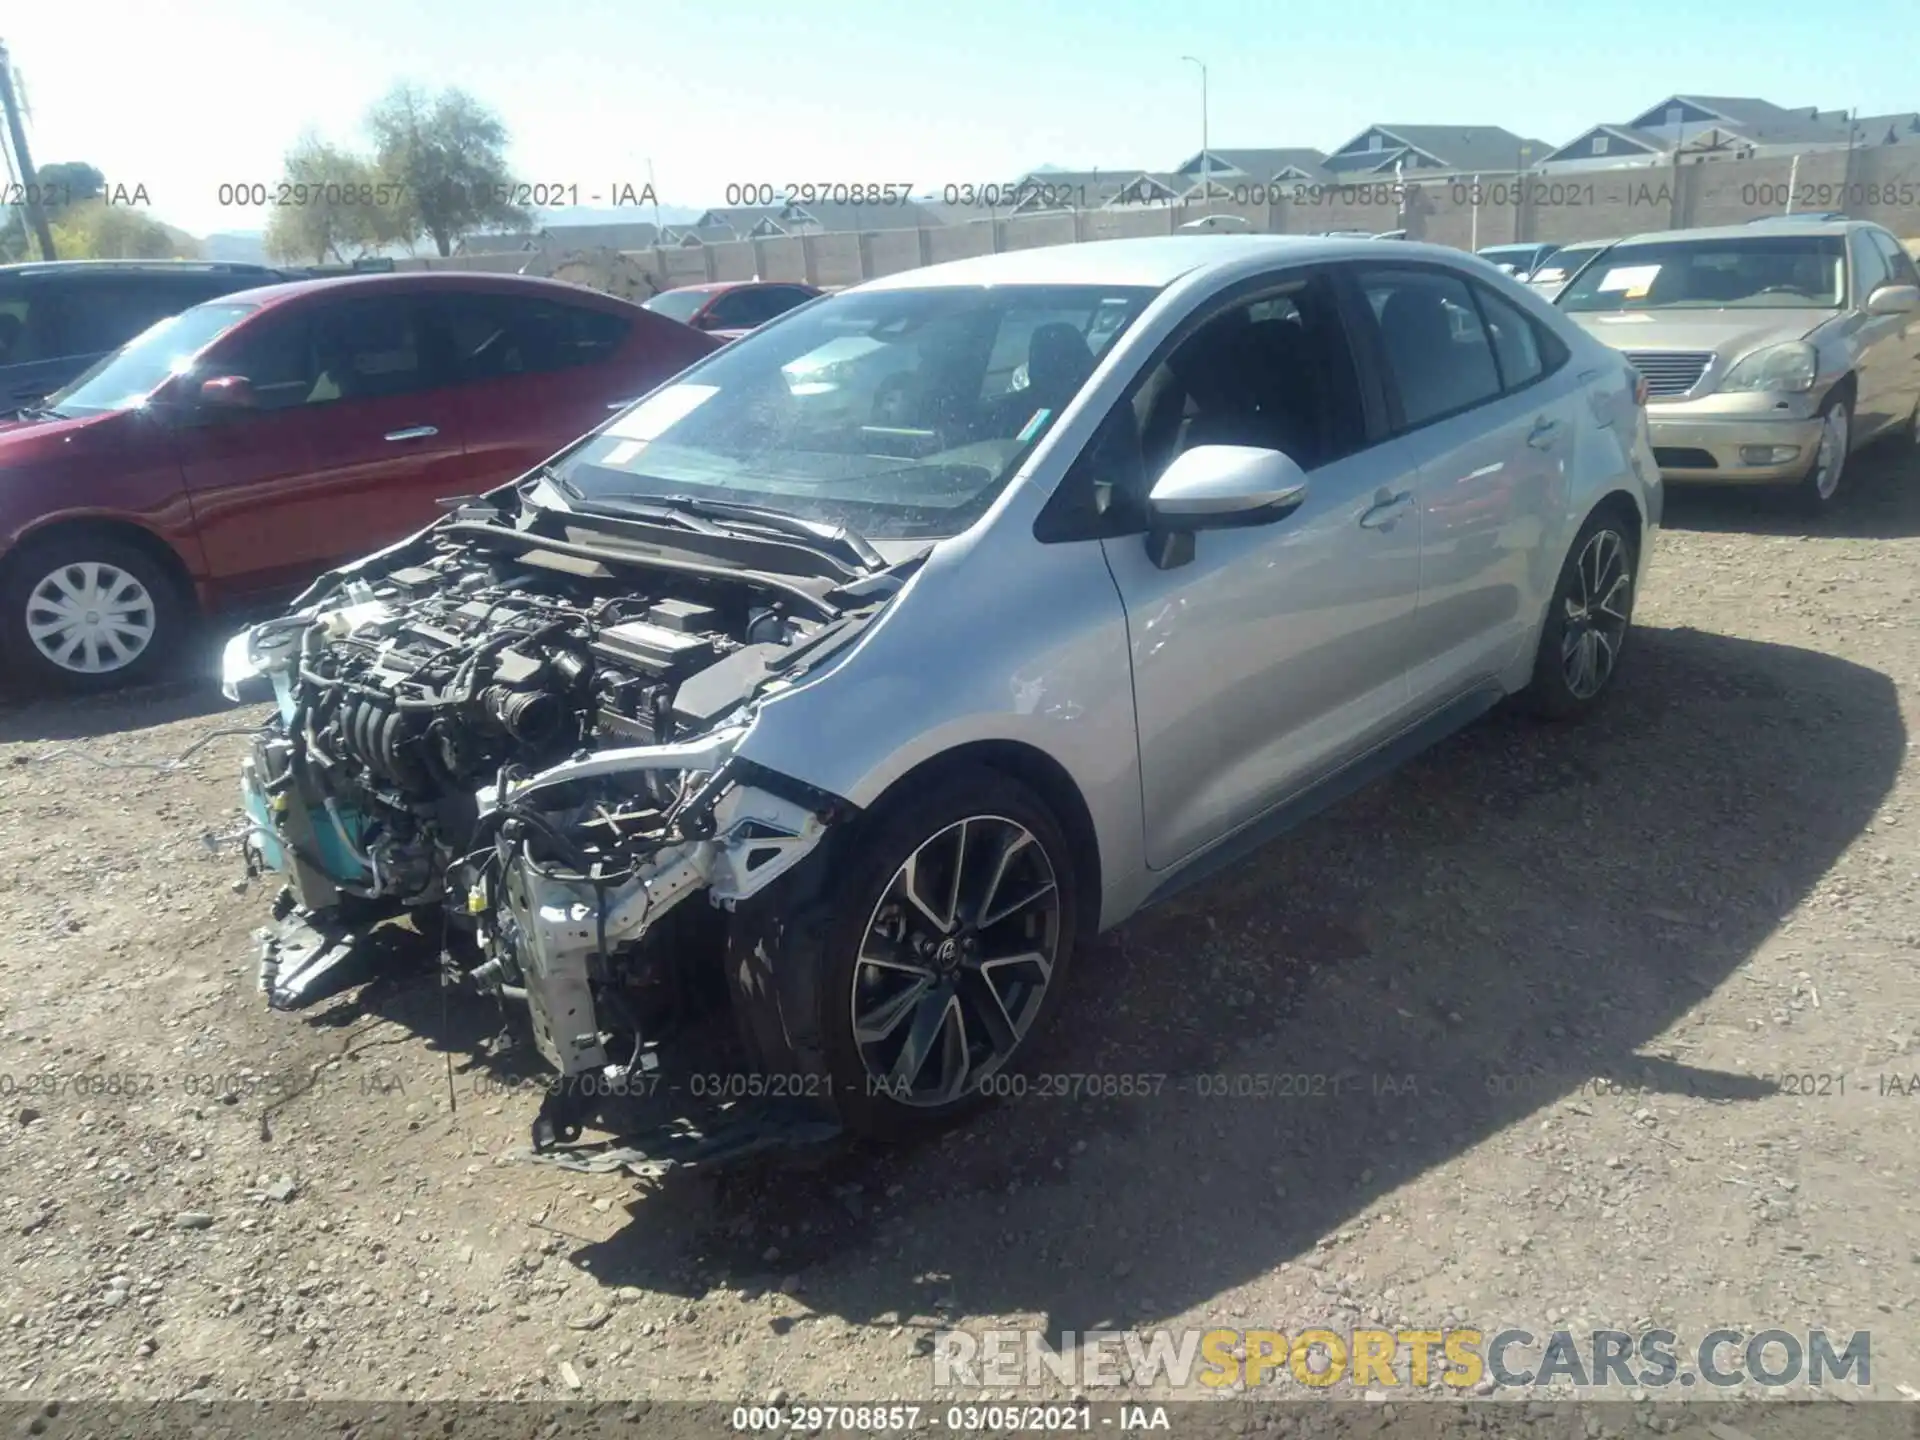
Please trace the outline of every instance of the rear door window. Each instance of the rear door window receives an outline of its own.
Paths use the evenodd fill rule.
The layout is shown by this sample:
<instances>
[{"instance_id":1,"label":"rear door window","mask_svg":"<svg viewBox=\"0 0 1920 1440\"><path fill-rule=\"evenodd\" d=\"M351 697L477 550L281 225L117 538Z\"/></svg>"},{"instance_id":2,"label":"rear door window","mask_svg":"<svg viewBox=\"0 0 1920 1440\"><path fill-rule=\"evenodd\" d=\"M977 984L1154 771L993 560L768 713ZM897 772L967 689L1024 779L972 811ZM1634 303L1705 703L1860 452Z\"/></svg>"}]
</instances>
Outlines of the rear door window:
<instances>
[{"instance_id":1,"label":"rear door window","mask_svg":"<svg viewBox=\"0 0 1920 1440\"><path fill-rule=\"evenodd\" d=\"M1501 395L1503 387L1491 337L1482 323L1465 279L1436 271L1382 268L1363 268L1357 277L1371 308L1389 374L1400 398L1403 426L1409 429L1487 402Z\"/></svg>"},{"instance_id":2,"label":"rear door window","mask_svg":"<svg viewBox=\"0 0 1920 1440\"><path fill-rule=\"evenodd\" d=\"M1515 304L1489 287L1475 284L1472 289L1485 321L1485 328L1494 351L1505 390L1510 393L1526 386L1559 368L1570 356L1563 343L1547 329L1528 316Z\"/></svg>"},{"instance_id":3,"label":"rear door window","mask_svg":"<svg viewBox=\"0 0 1920 1440\"><path fill-rule=\"evenodd\" d=\"M447 336L453 374L462 383L523 374L549 373L605 362L617 352L632 328L631 316L529 296L477 293L441 297L438 314Z\"/></svg>"}]
</instances>

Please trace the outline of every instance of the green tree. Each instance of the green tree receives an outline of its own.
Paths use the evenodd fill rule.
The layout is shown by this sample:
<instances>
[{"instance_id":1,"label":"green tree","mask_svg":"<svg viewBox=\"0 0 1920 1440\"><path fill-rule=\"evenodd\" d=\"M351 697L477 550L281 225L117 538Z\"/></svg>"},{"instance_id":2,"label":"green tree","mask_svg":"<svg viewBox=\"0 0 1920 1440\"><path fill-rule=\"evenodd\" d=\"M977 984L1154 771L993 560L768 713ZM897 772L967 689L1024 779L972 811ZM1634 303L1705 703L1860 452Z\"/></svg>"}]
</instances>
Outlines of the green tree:
<instances>
[{"instance_id":1,"label":"green tree","mask_svg":"<svg viewBox=\"0 0 1920 1440\"><path fill-rule=\"evenodd\" d=\"M162 224L140 209L124 205L108 205L97 199L75 202L49 221L57 253L63 259L158 259L197 258L200 248L194 238Z\"/></svg>"},{"instance_id":2,"label":"green tree","mask_svg":"<svg viewBox=\"0 0 1920 1440\"><path fill-rule=\"evenodd\" d=\"M105 184L105 177L96 167L82 162L56 162L36 169L37 188L42 196L65 203L42 203L51 224L57 224L67 205L93 200L100 196ZM0 215L0 263L16 263L41 259L38 247L31 235L23 207L8 207Z\"/></svg>"},{"instance_id":3,"label":"green tree","mask_svg":"<svg viewBox=\"0 0 1920 1440\"><path fill-rule=\"evenodd\" d=\"M0 223L0 263L19 263L39 259L37 247L28 231L23 211L17 207L10 207L4 211L5 218Z\"/></svg>"},{"instance_id":4,"label":"green tree","mask_svg":"<svg viewBox=\"0 0 1920 1440\"><path fill-rule=\"evenodd\" d=\"M56 162L38 167L36 173L41 194L49 198L45 206L51 221L69 204L77 204L99 198L105 187L105 176L98 168L83 162Z\"/></svg>"},{"instance_id":5,"label":"green tree","mask_svg":"<svg viewBox=\"0 0 1920 1440\"><path fill-rule=\"evenodd\" d=\"M282 180L288 202L272 209L264 242L268 256L281 261L311 263L344 262L395 240L410 241L415 230L403 187L383 179L372 162L308 134L284 158Z\"/></svg>"},{"instance_id":6,"label":"green tree","mask_svg":"<svg viewBox=\"0 0 1920 1440\"><path fill-rule=\"evenodd\" d=\"M375 164L382 178L405 186L411 236L430 238L440 256L450 256L455 243L466 234L486 228L528 229L533 219L525 209L512 203L513 178L504 156L509 136L502 121L474 98L455 88L432 95L409 83L401 83L373 108L367 123L377 149Z\"/></svg>"}]
</instances>

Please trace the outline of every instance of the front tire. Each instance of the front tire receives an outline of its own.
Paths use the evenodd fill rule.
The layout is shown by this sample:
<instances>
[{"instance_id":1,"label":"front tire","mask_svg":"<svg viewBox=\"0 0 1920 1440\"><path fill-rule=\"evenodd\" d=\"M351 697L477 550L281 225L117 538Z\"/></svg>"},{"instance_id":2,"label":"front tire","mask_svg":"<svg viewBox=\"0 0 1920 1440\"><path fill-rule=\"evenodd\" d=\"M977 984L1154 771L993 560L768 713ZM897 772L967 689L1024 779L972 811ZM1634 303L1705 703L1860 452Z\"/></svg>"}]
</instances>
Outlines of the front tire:
<instances>
[{"instance_id":1,"label":"front tire","mask_svg":"<svg viewBox=\"0 0 1920 1440\"><path fill-rule=\"evenodd\" d=\"M1796 498L1802 511L1809 514L1821 514L1832 508L1838 495L1851 448L1851 402L1845 395L1829 399L1821 413L1821 430L1813 461L1796 489Z\"/></svg>"},{"instance_id":2,"label":"front tire","mask_svg":"<svg viewBox=\"0 0 1920 1440\"><path fill-rule=\"evenodd\" d=\"M925 792L904 794L864 820L831 896L826 942L819 956L818 1027L842 1122L856 1134L889 1141L930 1133L996 1093L996 1080L1027 1055L1055 1009L1077 938L1080 881L1062 829L1046 805L1027 787L995 770L970 766L939 779Z\"/></svg>"},{"instance_id":3,"label":"front tire","mask_svg":"<svg viewBox=\"0 0 1920 1440\"><path fill-rule=\"evenodd\" d=\"M28 544L10 558L0 579L0 649L11 672L34 687L71 692L99 692L153 679L178 652L191 612L172 573L145 550L111 534L81 530Z\"/></svg>"},{"instance_id":4,"label":"front tire","mask_svg":"<svg viewBox=\"0 0 1920 1440\"><path fill-rule=\"evenodd\" d=\"M1635 528L1611 511L1592 515L1577 534L1563 565L1543 627L1532 679L1521 697L1527 709L1544 718L1562 720L1580 718L1597 706L1612 687L1630 627L1638 565L1638 543Z\"/></svg>"}]
</instances>

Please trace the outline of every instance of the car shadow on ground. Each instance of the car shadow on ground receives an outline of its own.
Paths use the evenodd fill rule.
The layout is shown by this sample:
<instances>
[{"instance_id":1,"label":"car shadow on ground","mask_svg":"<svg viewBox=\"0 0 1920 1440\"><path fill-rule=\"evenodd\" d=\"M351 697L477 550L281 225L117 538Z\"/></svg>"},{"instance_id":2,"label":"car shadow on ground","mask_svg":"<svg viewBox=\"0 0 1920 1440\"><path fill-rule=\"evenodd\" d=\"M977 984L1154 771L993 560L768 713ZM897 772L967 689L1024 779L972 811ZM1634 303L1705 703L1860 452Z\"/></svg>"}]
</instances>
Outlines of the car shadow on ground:
<instances>
[{"instance_id":1,"label":"car shadow on ground","mask_svg":"<svg viewBox=\"0 0 1920 1440\"><path fill-rule=\"evenodd\" d=\"M1686 630L1643 629L1607 711L1581 727L1542 726L1500 712L1225 874L1086 947L1078 958L1059 1024L1030 1072L1088 1079L1040 1088L915 1147L841 1146L802 1164L778 1160L674 1176L633 1202L632 1223L571 1257L605 1286L633 1284L695 1296L720 1279L754 1289L800 1274L806 1305L860 1323L936 1323L943 1313L1040 1313L1056 1333L1180 1314L1308 1250L1377 1198L1601 1077L1658 1092L1740 1101L1773 1093L1762 1078L1698 1071L1659 1054L1658 1037L1737 969L1862 831L1894 783L1907 741L1893 684L1882 674L1812 651ZM1103 1099L1107 1076L1131 1076L1152 1094Z\"/></svg>"},{"instance_id":2,"label":"car shadow on ground","mask_svg":"<svg viewBox=\"0 0 1920 1440\"><path fill-rule=\"evenodd\" d=\"M1896 440L1877 441L1851 458L1842 480L1842 490L1830 513L1811 517L1797 510L1792 494L1766 487L1668 486L1662 524L1672 528L1708 532L1875 539L1896 539L1920 536L1920 455Z\"/></svg>"},{"instance_id":3,"label":"car shadow on ground","mask_svg":"<svg viewBox=\"0 0 1920 1440\"><path fill-rule=\"evenodd\" d=\"M153 683L92 696L65 696L35 693L0 675L0 743L89 740L205 716L213 720L235 714L235 708L221 693L217 682L220 648L227 631L196 637L166 677Z\"/></svg>"}]
</instances>

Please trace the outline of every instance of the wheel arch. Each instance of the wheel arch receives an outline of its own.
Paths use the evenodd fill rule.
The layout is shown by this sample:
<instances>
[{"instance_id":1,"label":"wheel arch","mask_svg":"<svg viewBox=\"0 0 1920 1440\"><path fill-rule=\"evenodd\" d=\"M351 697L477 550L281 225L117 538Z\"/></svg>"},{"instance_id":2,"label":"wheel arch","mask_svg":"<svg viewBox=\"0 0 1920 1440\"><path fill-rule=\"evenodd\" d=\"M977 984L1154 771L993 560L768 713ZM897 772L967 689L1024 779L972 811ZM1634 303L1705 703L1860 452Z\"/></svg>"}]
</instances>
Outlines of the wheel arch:
<instances>
[{"instance_id":1,"label":"wheel arch","mask_svg":"<svg viewBox=\"0 0 1920 1440\"><path fill-rule=\"evenodd\" d=\"M1637 499L1626 489L1614 489L1599 497L1573 532L1575 539L1594 517L1604 515L1616 517L1624 524L1631 527L1631 537L1638 552L1644 549L1646 518Z\"/></svg>"},{"instance_id":2,"label":"wheel arch","mask_svg":"<svg viewBox=\"0 0 1920 1440\"><path fill-rule=\"evenodd\" d=\"M195 578L187 559L172 545L152 530L134 521L120 517L79 515L51 519L20 535L17 540L0 558L0 582L10 577L22 556L50 542L82 534L97 533L136 547L163 568L174 581L181 603L191 610L199 608Z\"/></svg>"},{"instance_id":3,"label":"wheel arch","mask_svg":"<svg viewBox=\"0 0 1920 1440\"><path fill-rule=\"evenodd\" d=\"M873 810L927 785L953 769L983 766L1005 775L1030 788L1060 822L1078 870L1079 901L1078 928L1083 937L1097 933L1101 908L1102 870L1098 833L1091 811L1077 784L1063 765L1038 747L1016 740L992 739L967 742L925 759L893 780L867 809Z\"/></svg>"}]
</instances>

